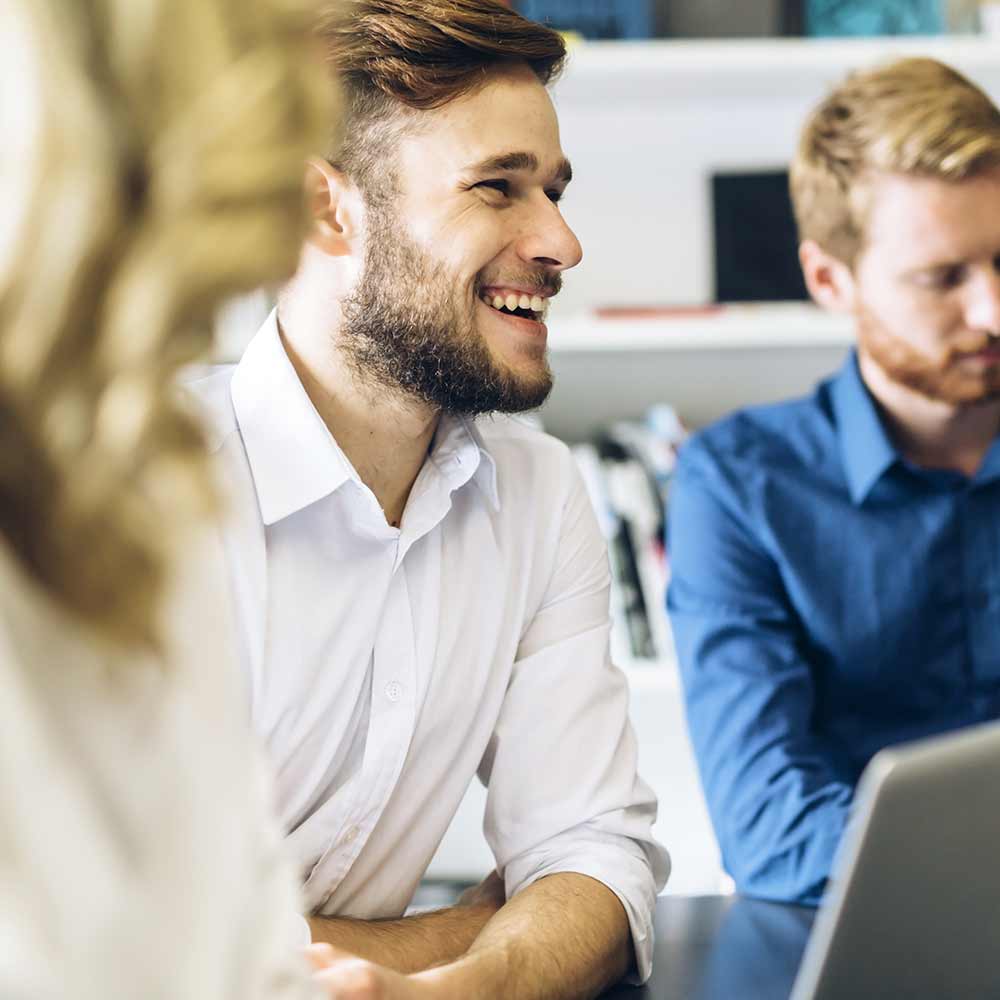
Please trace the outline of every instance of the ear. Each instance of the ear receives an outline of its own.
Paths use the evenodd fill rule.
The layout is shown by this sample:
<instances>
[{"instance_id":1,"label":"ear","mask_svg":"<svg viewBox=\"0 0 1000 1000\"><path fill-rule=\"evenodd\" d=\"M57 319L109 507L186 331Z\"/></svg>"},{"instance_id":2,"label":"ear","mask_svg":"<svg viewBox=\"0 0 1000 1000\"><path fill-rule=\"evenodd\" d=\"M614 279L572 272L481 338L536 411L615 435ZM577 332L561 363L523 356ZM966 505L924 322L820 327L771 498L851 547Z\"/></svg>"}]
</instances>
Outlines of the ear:
<instances>
[{"instance_id":1,"label":"ear","mask_svg":"<svg viewBox=\"0 0 1000 1000\"><path fill-rule=\"evenodd\" d=\"M356 238L359 234L363 209L360 193L354 184L339 170L324 160L316 157L310 157L306 162L305 187L307 201L312 221L307 241L332 257L352 254Z\"/></svg>"},{"instance_id":2,"label":"ear","mask_svg":"<svg viewBox=\"0 0 1000 1000\"><path fill-rule=\"evenodd\" d=\"M856 297L855 278L851 268L838 258L829 253L813 240L804 240L799 246L799 258L806 285L812 298L819 307L832 312L848 313L853 311Z\"/></svg>"}]
</instances>

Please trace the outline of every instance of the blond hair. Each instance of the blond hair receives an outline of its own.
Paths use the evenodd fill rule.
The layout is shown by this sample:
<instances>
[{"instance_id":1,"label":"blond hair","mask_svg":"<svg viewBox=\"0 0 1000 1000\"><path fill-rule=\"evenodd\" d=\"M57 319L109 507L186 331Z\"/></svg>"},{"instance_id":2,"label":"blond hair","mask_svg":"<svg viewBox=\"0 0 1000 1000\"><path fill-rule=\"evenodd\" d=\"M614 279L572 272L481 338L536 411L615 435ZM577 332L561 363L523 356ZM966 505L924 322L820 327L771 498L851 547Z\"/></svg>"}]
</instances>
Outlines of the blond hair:
<instances>
[{"instance_id":1,"label":"blond hair","mask_svg":"<svg viewBox=\"0 0 1000 1000\"><path fill-rule=\"evenodd\" d=\"M1000 164L1000 111L983 91L952 68L930 58L908 58L850 76L813 111L803 128L790 173L790 188L801 240L812 240L850 266L864 245L869 183L878 174L897 173L958 182Z\"/></svg>"},{"instance_id":2,"label":"blond hair","mask_svg":"<svg viewBox=\"0 0 1000 1000\"><path fill-rule=\"evenodd\" d=\"M323 67L303 0L0 0L2 125L7 154L3 209L14 217L0 220L0 533L23 568L57 603L114 641L156 644L159 599L180 531L213 503L199 426L179 398L173 381L179 366L207 355L213 312L222 297L286 276L294 267L306 218L300 185L303 159L328 145L333 87Z\"/></svg>"}]
</instances>

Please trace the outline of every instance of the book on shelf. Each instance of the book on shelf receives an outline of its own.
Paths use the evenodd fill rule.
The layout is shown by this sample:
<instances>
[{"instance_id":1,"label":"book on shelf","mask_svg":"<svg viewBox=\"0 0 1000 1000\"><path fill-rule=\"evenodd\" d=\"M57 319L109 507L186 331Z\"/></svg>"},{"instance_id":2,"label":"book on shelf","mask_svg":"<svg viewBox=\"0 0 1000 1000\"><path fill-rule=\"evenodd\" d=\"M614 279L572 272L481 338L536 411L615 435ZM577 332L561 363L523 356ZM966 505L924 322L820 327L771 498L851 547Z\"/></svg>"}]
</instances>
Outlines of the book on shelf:
<instances>
[{"instance_id":1,"label":"book on shelf","mask_svg":"<svg viewBox=\"0 0 1000 1000\"><path fill-rule=\"evenodd\" d=\"M611 656L616 662L655 661L671 658L672 644L665 608L668 564L664 541L665 511L678 448L687 433L671 406L661 405L652 408L642 422L622 421L611 424L590 440L572 448L608 547L611 572Z\"/></svg>"}]
</instances>

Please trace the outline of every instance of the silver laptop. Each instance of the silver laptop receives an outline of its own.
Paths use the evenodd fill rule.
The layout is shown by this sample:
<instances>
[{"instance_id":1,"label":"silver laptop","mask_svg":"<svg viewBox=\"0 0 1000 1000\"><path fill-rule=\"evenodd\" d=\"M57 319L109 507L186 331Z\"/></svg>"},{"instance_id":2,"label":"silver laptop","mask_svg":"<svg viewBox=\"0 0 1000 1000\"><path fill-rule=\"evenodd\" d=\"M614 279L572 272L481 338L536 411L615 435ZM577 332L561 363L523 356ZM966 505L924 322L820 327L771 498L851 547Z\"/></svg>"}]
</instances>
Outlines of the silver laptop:
<instances>
[{"instance_id":1,"label":"silver laptop","mask_svg":"<svg viewBox=\"0 0 1000 1000\"><path fill-rule=\"evenodd\" d=\"M1000 724L992 723L882 751L873 758L859 783L852 818L842 842L823 906L819 910L790 1000L987 1000L1000 997Z\"/></svg>"}]
</instances>

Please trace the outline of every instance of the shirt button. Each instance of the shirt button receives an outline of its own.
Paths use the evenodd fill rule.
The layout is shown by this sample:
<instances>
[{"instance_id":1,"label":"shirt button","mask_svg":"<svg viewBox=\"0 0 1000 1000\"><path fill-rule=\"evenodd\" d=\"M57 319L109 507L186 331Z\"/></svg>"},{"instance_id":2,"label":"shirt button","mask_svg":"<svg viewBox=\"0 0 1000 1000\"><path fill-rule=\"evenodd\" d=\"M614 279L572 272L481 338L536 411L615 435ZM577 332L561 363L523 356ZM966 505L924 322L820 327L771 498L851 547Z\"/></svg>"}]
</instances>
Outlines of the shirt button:
<instances>
[{"instance_id":1,"label":"shirt button","mask_svg":"<svg viewBox=\"0 0 1000 1000\"><path fill-rule=\"evenodd\" d=\"M352 826L347 829L342 838L342 843L345 845L349 845L353 842L357 835L358 831L356 826Z\"/></svg>"},{"instance_id":2,"label":"shirt button","mask_svg":"<svg viewBox=\"0 0 1000 1000\"><path fill-rule=\"evenodd\" d=\"M385 688L385 692L387 699L391 702L397 702L403 696L403 687L400 683L393 681L387 684Z\"/></svg>"}]
</instances>

